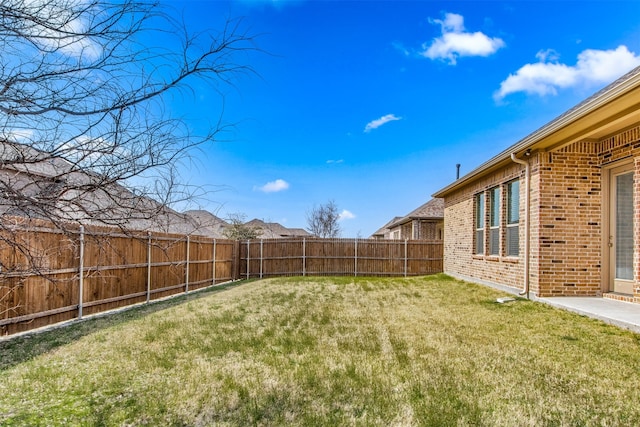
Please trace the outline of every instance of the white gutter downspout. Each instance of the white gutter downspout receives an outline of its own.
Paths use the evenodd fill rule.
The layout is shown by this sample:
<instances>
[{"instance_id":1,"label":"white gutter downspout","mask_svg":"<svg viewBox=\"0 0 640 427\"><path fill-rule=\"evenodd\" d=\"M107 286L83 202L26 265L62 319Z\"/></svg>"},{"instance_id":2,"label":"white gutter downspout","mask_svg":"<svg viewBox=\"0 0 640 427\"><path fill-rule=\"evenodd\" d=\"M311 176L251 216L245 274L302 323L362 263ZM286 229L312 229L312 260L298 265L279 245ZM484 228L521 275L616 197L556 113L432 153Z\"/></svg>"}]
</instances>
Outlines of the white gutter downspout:
<instances>
[{"instance_id":1,"label":"white gutter downspout","mask_svg":"<svg viewBox=\"0 0 640 427\"><path fill-rule=\"evenodd\" d=\"M529 162L527 161L516 158L516 153L511 153L511 160L514 162L525 166L525 215L524 224L525 228L524 259L524 288L522 292L519 292L519 295L526 295L527 300L529 297L529 291L530 273L529 275L530 255L529 251L530 245L530 228L529 224L530 214L530 193L529 189L530 183L530 169Z\"/></svg>"}]
</instances>

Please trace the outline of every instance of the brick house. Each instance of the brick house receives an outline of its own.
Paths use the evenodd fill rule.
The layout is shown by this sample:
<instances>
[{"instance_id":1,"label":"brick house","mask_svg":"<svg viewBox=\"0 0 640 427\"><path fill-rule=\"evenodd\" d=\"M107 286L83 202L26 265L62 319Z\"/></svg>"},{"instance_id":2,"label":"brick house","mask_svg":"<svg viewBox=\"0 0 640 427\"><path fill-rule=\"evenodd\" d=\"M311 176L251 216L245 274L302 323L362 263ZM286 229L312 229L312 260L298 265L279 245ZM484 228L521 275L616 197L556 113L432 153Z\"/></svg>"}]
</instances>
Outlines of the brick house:
<instances>
[{"instance_id":1,"label":"brick house","mask_svg":"<svg viewBox=\"0 0 640 427\"><path fill-rule=\"evenodd\" d=\"M400 217L394 217L393 219L388 222L370 236L371 239L382 240L387 239L391 239L390 231L389 226L390 226L395 222L400 219L402 218Z\"/></svg>"},{"instance_id":2,"label":"brick house","mask_svg":"<svg viewBox=\"0 0 640 427\"><path fill-rule=\"evenodd\" d=\"M444 210L444 200L435 198L430 200L403 217L397 219L392 223L388 225L390 239L429 240L442 240L443 236Z\"/></svg>"},{"instance_id":3,"label":"brick house","mask_svg":"<svg viewBox=\"0 0 640 427\"><path fill-rule=\"evenodd\" d=\"M444 272L453 276L481 283L503 286L537 296L600 296L640 303L640 180L634 179L640 172L640 67L638 67L461 178L435 193L434 197L445 199Z\"/></svg>"},{"instance_id":4,"label":"brick house","mask_svg":"<svg viewBox=\"0 0 640 427\"><path fill-rule=\"evenodd\" d=\"M441 199L431 199L405 216L401 217L396 217L390 221L372 235L371 237L375 239L412 240L443 240L444 218L444 201Z\"/></svg>"}]
</instances>

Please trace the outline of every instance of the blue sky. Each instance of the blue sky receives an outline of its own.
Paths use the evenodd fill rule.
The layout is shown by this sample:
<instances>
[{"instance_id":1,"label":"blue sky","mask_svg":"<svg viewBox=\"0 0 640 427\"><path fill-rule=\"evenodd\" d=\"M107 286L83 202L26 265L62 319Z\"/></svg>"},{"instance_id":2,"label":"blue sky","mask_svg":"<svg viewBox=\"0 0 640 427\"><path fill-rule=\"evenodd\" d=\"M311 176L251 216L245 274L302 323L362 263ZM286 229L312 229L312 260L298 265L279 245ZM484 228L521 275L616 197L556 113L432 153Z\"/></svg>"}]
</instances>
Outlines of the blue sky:
<instances>
[{"instance_id":1,"label":"blue sky","mask_svg":"<svg viewBox=\"0 0 640 427\"><path fill-rule=\"evenodd\" d=\"M369 236L393 217L405 215L431 198L431 194L455 180L455 165L460 162L463 175L521 139L640 63L640 1L373 1L170 1L192 31L220 27L227 17L242 18L242 26L257 35L256 44L264 52L250 52L237 59L252 66L257 75L240 75L232 86L209 87L199 83L192 98L177 99L170 107L185 118L196 133L207 123L218 119L224 94L224 120L236 124L221 140L201 149L193 163L185 166L183 175L191 184L216 189L200 206L224 218L235 213L305 229L308 210L333 199L343 213L343 237Z\"/></svg>"}]
</instances>

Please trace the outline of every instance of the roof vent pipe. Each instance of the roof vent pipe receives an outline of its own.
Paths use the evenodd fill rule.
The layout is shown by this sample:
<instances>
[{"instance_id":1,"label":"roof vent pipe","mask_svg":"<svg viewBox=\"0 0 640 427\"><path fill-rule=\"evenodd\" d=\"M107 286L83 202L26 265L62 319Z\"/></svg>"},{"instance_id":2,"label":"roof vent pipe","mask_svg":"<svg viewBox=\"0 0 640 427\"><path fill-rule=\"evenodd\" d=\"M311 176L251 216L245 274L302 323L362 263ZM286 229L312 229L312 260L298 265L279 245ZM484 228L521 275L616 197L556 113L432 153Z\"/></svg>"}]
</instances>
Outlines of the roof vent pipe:
<instances>
[{"instance_id":1,"label":"roof vent pipe","mask_svg":"<svg viewBox=\"0 0 640 427\"><path fill-rule=\"evenodd\" d=\"M458 180L460 176L460 168L461 164L456 164L456 180Z\"/></svg>"},{"instance_id":2,"label":"roof vent pipe","mask_svg":"<svg viewBox=\"0 0 640 427\"><path fill-rule=\"evenodd\" d=\"M530 272L529 274L530 256L530 229L529 225L530 211L530 193L529 189L530 185L530 166L528 161L523 160L516 158L516 153L511 153L511 160L514 162L525 166L525 212L524 225L525 229L524 256L524 290L518 294L521 295L525 295L528 299L529 297ZM528 149L524 156L529 157L531 153Z\"/></svg>"}]
</instances>

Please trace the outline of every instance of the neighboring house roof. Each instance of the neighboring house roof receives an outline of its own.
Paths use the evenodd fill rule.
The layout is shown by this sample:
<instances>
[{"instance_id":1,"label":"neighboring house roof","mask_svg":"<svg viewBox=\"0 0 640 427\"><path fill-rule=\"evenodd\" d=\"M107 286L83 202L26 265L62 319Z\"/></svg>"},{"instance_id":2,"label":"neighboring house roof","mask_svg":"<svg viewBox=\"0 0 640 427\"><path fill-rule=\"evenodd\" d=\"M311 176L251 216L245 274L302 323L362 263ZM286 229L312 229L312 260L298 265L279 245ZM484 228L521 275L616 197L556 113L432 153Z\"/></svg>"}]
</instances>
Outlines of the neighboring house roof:
<instances>
[{"instance_id":1,"label":"neighboring house roof","mask_svg":"<svg viewBox=\"0 0 640 427\"><path fill-rule=\"evenodd\" d=\"M371 235L371 237L388 237L389 233L392 229L414 220L440 220L444 218L444 200L439 198L434 198L415 209L406 215L401 217L399 216L394 217L394 218Z\"/></svg>"},{"instance_id":2,"label":"neighboring house roof","mask_svg":"<svg viewBox=\"0 0 640 427\"><path fill-rule=\"evenodd\" d=\"M414 220L444 219L444 200L440 198L434 198L414 210L405 216L398 219L388 226L390 229Z\"/></svg>"},{"instance_id":3,"label":"neighboring house roof","mask_svg":"<svg viewBox=\"0 0 640 427\"><path fill-rule=\"evenodd\" d=\"M191 210L180 213L144 195L135 193L123 186L104 177L86 170L60 157L54 156L24 144L0 140L0 215L8 215L91 225L114 226L133 231L150 231L181 234L191 234L224 239L224 229L230 224L206 210ZM268 223L255 219L246 224L261 228L261 238L276 238L311 235L301 228L289 229L277 223Z\"/></svg>"},{"instance_id":4,"label":"neighboring house roof","mask_svg":"<svg viewBox=\"0 0 640 427\"><path fill-rule=\"evenodd\" d=\"M244 224L246 225L259 228L261 231L258 237L263 239L291 237L303 237L310 236L312 235L303 229L297 228L287 228L278 223L271 222L267 223L258 219L254 219Z\"/></svg>"},{"instance_id":5,"label":"neighboring house roof","mask_svg":"<svg viewBox=\"0 0 640 427\"><path fill-rule=\"evenodd\" d=\"M481 165L476 169L435 193L433 197L442 197L477 179L493 172L511 163L511 153L520 158L527 150L536 151L547 151L565 146L580 141L597 140L610 135L614 130L637 123L640 118L640 67L637 67L585 100Z\"/></svg>"},{"instance_id":6,"label":"neighboring house roof","mask_svg":"<svg viewBox=\"0 0 640 427\"><path fill-rule=\"evenodd\" d=\"M303 237L312 236L309 232L302 228L287 228L288 232L290 233L288 237Z\"/></svg>"},{"instance_id":7,"label":"neighboring house roof","mask_svg":"<svg viewBox=\"0 0 640 427\"><path fill-rule=\"evenodd\" d=\"M8 215L40 219L63 223L75 223L90 225L112 226L134 231L151 231L184 234L200 234L198 224L189 217L179 213L163 204L141 194L136 194L125 187L105 177L82 169L78 166L60 157L54 156L24 144L3 140L0 144L0 215Z\"/></svg>"},{"instance_id":8,"label":"neighboring house roof","mask_svg":"<svg viewBox=\"0 0 640 427\"><path fill-rule=\"evenodd\" d=\"M376 237L381 236L379 237L384 237L388 234L390 230L389 229L390 225L402 218L403 217L396 216L391 220L375 232L373 233L371 237Z\"/></svg>"},{"instance_id":9,"label":"neighboring house roof","mask_svg":"<svg viewBox=\"0 0 640 427\"><path fill-rule=\"evenodd\" d=\"M182 213L197 225L197 233L216 238L225 238L224 234L224 230L228 223L210 212L205 210L189 210Z\"/></svg>"}]
</instances>

